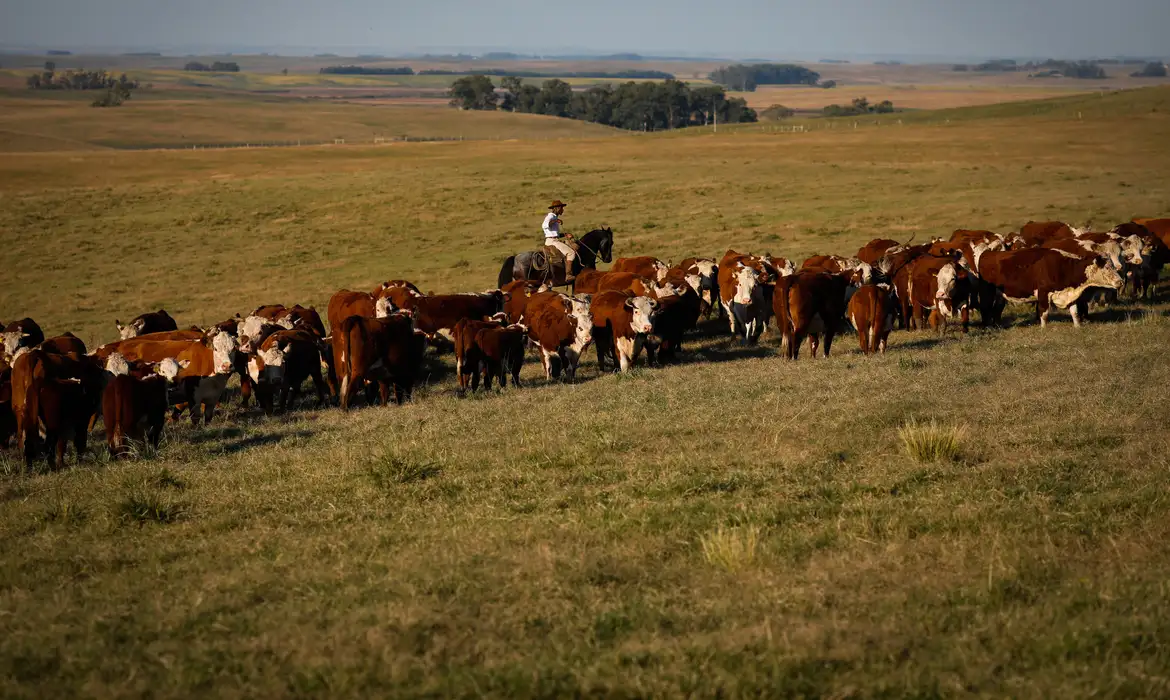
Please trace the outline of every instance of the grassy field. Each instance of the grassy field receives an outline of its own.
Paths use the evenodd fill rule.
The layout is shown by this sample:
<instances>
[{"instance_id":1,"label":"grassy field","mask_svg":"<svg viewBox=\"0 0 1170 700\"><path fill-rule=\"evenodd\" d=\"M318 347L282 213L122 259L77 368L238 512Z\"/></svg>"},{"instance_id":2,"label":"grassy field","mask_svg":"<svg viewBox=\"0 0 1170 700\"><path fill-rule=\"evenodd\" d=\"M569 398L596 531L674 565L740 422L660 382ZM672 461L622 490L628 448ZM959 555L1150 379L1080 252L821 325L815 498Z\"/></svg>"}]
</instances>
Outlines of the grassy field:
<instances>
[{"instance_id":1,"label":"grassy field","mask_svg":"<svg viewBox=\"0 0 1170 700\"><path fill-rule=\"evenodd\" d=\"M14 455L0 455L0 620L0 668L10 697L367 696L747 695L861 697L1159 697L1170 692L1166 477L1167 303L1120 305L1078 331L1064 317L1044 331L1017 315L1015 328L969 334L894 333L887 356L867 359L843 336L829 361L780 362L771 337L759 349L740 349L710 326L671 369L599 377L590 362L575 385L544 385L531 361L523 375L537 385L507 394L459 399L444 359L409 406L340 412L307 410L269 420L238 412L206 429L171 427L159 456L116 467L97 457L62 473L16 477ZM0 160L0 319L31 314L53 333L72 328L90 343L114 338L113 320L165 305L181 323L212 322L266 302L323 304L334 290L402 277L436 292L490 287L504 255L533 246L546 199L565 199L570 230L612 225L618 254L718 255L729 246L801 258L815 252L850 253L874 236L922 239L960 227L1008 230L1033 217L1108 223L1165 211L1170 175L1156 155L1170 148L1170 89L949 112L895 126L785 134L746 130L620 138L214 151L10 153ZM903 450L899 427L931 420L964 433L954 456L923 464Z\"/></svg>"}]
</instances>

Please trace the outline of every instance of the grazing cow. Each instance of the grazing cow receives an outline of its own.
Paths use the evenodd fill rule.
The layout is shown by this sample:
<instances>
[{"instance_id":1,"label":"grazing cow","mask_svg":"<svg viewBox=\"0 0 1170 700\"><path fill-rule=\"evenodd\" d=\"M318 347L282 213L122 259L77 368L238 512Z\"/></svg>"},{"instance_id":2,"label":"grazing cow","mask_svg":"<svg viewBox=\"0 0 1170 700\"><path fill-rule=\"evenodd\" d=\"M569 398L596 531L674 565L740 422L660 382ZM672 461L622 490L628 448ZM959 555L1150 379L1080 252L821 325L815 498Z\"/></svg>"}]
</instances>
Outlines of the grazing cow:
<instances>
[{"instance_id":1,"label":"grazing cow","mask_svg":"<svg viewBox=\"0 0 1170 700\"><path fill-rule=\"evenodd\" d=\"M872 266L877 266L879 260L891 250L900 246L900 242L890 239L874 239L859 249L856 258L862 262Z\"/></svg>"},{"instance_id":2,"label":"grazing cow","mask_svg":"<svg viewBox=\"0 0 1170 700\"><path fill-rule=\"evenodd\" d=\"M828 357L833 339L844 316L847 281L845 276L811 270L803 270L793 275L781 278L777 283L773 299L774 312L785 343L785 357L794 360L798 358L799 348L806 336L810 339L810 351L815 359L822 334L824 338L824 356Z\"/></svg>"},{"instance_id":3,"label":"grazing cow","mask_svg":"<svg viewBox=\"0 0 1170 700\"><path fill-rule=\"evenodd\" d=\"M477 341L477 333L482 329L503 327L508 317L503 313L499 313L492 320L462 319L456 323L453 332L453 340L459 386L461 392L466 392L469 386L472 392L478 390L482 358L482 354Z\"/></svg>"},{"instance_id":4,"label":"grazing cow","mask_svg":"<svg viewBox=\"0 0 1170 700\"><path fill-rule=\"evenodd\" d=\"M402 313L395 313L383 318L370 318L359 316L351 316L345 319L333 336L335 363L340 380L340 403L342 410L348 410L353 391L366 382L368 402L373 405L373 391L376 383L383 404L388 404L391 384L394 390L395 401L399 404L410 398L422 361L426 337L414 332L410 316Z\"/></svg>"},{"instance_id":5,"label":"grazing cow","mask_svg":"<svg viewBox=\"0 0 1170 700\"><path fill-rule=\"evenodd\" d=\"M888 284L870 284L862 286L853 294L848 303L848 317L858 333L860 349L866 355L879 352L884 354L887 346L888 337L893 327L895 307Z\"/></svg>"},{"instance_id":6,"label":"grazing cow","mask_svg":"<svg viewBox=\"0 0 1170 700\"><path fill-rule=\"evenodd\" d=\"M702 298L692 289L687 287L681 295L668 296L658 300L658 306L653 316L653 329L646 341L646 346L649 365L656 365L677 360L677 354L686 332L696 327L702 307Z\"/></svg>"},{"instance_id":7,"label":"grazing cow","mask_svg":"<svg viewBox=\"0 0 1170 700\"><path fill-rule=\"evenodd\" d=\"M764 290L767 273L740 260L728 263L726 258L719 264L719 287L722 304L728 315L732 335L740 336L743 344L754 344L762 333L770 315L767 298Z\"/></svg>"},{"instance_id":8,"label":"grazing cow","mask_svg":"<svg viewBox=\"0 0 1170 700\"><path fill-rule=\"evenodd\" d=\"M43 432L49 467L60 469L65 466L66 443L72 439L78 461L85 452L90 418L93 411L90 396L79 379L35 378L27 389L24 407L24 421L25 430L24 451L26 468L31 470L38 453L38 431Z\"/></svg>"},{"instance_id":9,"label":"grazing cow","mask_svg":"<svg viewBox=\"0 0 1170 700\"><path fill-rule=\"evenodd\" d=\"M120 335L123 340L140 336L145 334L178 330L177 323L165 310L161 309L155 312L144 313L125 325L116 319L115 323Z\"/></svg>"},{"instance_id":10,"label":"grazing cow","mask_svg":"<svg viewBox=\"0 0 1170 700\"><path fill-rule=\"evenodd\" d=\"M11 364L16 353L21 348L32 348L44 341L45 337L39 325L29 317L4 325L0 338L3 342L0 354L0 358Z\"/></svg>"},{"instance_id":11,"label":"grazing cow","mask_svg":"<svg viewBox=\"0 0 1170 700\"><path fill-rule=\"evenodd\" d=\"M639 256L641 257L620 258L616 259L611 266L610 272L623 272L632 273L652 280L656 282L661 283L665 281L667 272L671 267L669 263L665 263L654 256Z\"/></svg>"},{"instance_id":12,"label":"grazing cow","mask_svg":"<svg viewBox=\"0 0 1170 700\"><path fill-rule=\"evenodd\" d=\"M430 341L435 342L440 337L447 341L452 340L454 327L462 319L482 320L502 311L505 297L503 291L493 290L485 293L471 293L432 295L416 298L411 312L414 320L415 328L426 335Z\"/></svg>"},{"instance_id":13,"label":"grazing cow","mask_svg":"<svg viewBox=\"0 0 1170 700\"><path fill-rule=\"evenodd\" d=\"M722 306L718 301L719 290L718 285L718 264L716 260L709 258L686 258L673 269L679 272L682 278L689 283L700 297L701 305L701 314L709 318L712 313L722 313ZM674 276L668 275L668 280L678 282ZM698 281L697 288L692 282L696 277Z\"/></svg>"},{"instance_id":14,"label":"grazing cow","mask_svg":"<svg viewBox=\"0 0 1170 700\"><path fill-rule=\"evenodd\" d=\"M505 387L507 378L510 374L513 387L521 386L519 377L523 364L528 338L528 328L522 324L513 324L505 327L487 326L476 332L475 343L479 350L484 384L486 390L491 390L493 378L497 378L501 389Z\"/></svg>"},{"instance_id":15,"label":"grazing cow","mask_svg":"<svg viewBox=\"0 0 1170 700\"><path fill-rule=\"evenodd\" d=\"M527 280L515 280L506 284L501 290L504 295L504 304L503 311L507 316L510 323L514 324L520 322L532 294L549 290L548 286L541 286L539 282ZM577 275L577 280L581 279L581 275Z\"/></svg>"},{"instance_id":16,"label":"grazing cow","mask_svg":"<svg viewBox=\"0 0 1170 700\"><path fill-rule=\"evenodd\" d=\"M390 313L388 305L384 304L382 309L377 309L377 301L373 295L363 292L352 291L343 289L335 293L330 299L327 309L327 318L331 330L334 334L341 326L344 320L352 316L358 316L366 318L384 317Z\"/></svg>"},{"instance_id":17,"label":"grazing cow","mask_svg":"<svg viewBox=\"0 0 1170 700\"><path fill-rule=\"evenodd\" d=\"M1019 251L989 251L978 255L978 271L984 283L981 294L981 305L983 317L993 323L1001 322L1003 306L1008 301L1015 303L1035 303L1041 326L1046 325L1051 305L1068 309L1076 326L1088 312L1088 290L1095 288L1119 290L1123 282L1118 271L1102 258L1084 259L1063 251L1043 248L1027 248Z\"/></svg>"},{"instance_id":18,"label":"grazing cow","mask_svg":"<svg viewBox=\"0 0 1170 700\"><path fill-rule=\"evenodd\" d=\"M286 412L290 398L295 402L299 396L304 380L312 378L317 397L317 407L325 403L326 384L322 376L323 358L328 352L322 339L310 330L280 330L267 336L247 361L246 373L255 387L259 403L267 415L272 415L274 407L273 396L276 391L280 391L280 412Z\"/></svg>"},{"instance_id":19,"label":"grazing cow","mask_svg":"<svg viewBox=\"0 0 1170 700\"><path fill-rule=\"evenodd\" d=\"M131 440L146 443L157 449L163 429L168 408L168 382L177 377L181 368L175 360L167 359L157 365L131 365L121 354L113 353L107 361L106 371L112 375L102 393L102 412L108 452L113 459L130 457L130 450L127 442Z\"/></svg>"},{"instance_id":20,"label":"grazing cow","mask_svg":"<svg viewBox=\"0 0 1170 700\"><path fill-rule=\"evenodd\" d=\"M912 311L911 326L920 330L925 328L923 310L930 310L929 325L934 330L945 329L947 319L956 315L961 315L963 332L967 332L969 325L969 312L970 290L967 272L957 261L962 255L955 250L951 255L924 255L915 259L909 266L907 295Z\"/></svg>"},{"instance_id":21,"label":"grazing cow","mask_svg":"<svg viewBox=\"0 0 1170 700\"><path fill-rule=\"evenodd\" d=\"M592 332L597 354L599 372L605 371L606 359L612 360L613 369L625 372L635 363L649 333L653 330L652 316L659 303L646 296L638 296L626 291L603 291L592 297L591 308L593 323Z\"/></svg>"},{"instance_id":22,"label":"grazing cow","mask_svg":"<svg viewBox=\"0 0 1170 700\"><path fill-rule=\"evenodd\" d=\"M581 355L592 341L592 318L590 310L590 297L571 297L555 292L545 292L532 295L524 316L530 340L538 349L547 380L559 377L563 373L571 381L574 377Z\"/></svg>"},{"instance_id":23,"label":"grazing cow","mask_svg":"<svg viewBox=\"0 0 1170 700\"><path fill-rule=\"evenodd\" d=\"M63 335L47 339L37 346L39 349L57 354L68 355L75 359L79 359L87 353L87 349L83 341L72 333L68 332Z\"/></svg>"}]
</instances>

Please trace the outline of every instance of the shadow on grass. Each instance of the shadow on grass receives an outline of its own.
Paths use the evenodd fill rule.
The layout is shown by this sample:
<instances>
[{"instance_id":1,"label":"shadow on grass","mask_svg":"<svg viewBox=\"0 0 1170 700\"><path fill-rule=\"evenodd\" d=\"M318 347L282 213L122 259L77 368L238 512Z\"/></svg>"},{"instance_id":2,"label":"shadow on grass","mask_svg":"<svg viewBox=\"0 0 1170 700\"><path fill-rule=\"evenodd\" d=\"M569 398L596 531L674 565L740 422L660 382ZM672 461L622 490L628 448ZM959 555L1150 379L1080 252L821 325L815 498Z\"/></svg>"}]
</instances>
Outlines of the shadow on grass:
<instances>
[{"instance_id":1,"label":"shadow on grass","mask_svg":"<svg viewBox=\"0 0 1170 700\"><path fill-rule=\"evenodd\" d=\"M282 433L273 433L243 438L224 443L218 450L211 450L216 454L234 454L258 447L276 444L287 438L307 438L315 436L315 431L299 430Z\"/></svg>"}]
</instances>

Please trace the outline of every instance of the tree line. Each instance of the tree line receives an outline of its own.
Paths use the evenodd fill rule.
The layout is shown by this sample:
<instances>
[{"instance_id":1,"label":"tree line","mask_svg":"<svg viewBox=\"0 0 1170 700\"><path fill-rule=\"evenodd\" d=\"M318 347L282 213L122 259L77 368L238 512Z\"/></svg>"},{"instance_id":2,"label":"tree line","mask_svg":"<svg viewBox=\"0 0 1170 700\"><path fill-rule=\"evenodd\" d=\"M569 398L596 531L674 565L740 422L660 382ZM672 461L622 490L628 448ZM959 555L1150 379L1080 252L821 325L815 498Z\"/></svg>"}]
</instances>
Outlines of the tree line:
<instances>
[{"instance_id":1,"label":"tree line","mask_svg":"<svg viewBox=\"0 0 1170 700\"><path fill-rule=\"evenodd\" d=\"M1069 61L1049 59L1044 61L1031 61L1021 64L1012 59L995 59L978 64L954 64L953 71L996 72L1030 71L1030 77L1051 77L1060 76L1083 79L1103 79L1107 77L1105 70L1096 61Z\"/></svg>"},{"instance_id":2,"label":"tree line","mask_svg":"<svg viewBox=\"0 0 1170 700\"><path fill-rule=\"evenodd\" d=\"M228 62L216 61L209 65L196 61L190 61L184 65L184 71L199 72L239 72L241 67L235 62Z\"/></svg>"},{"instance_id":3,"label":"tree line","mask_svg":"<svg viewBox=\"0 0 1170 700\"><path fill-rule=\"evenodd\" d=\"M458 78L450 88L451 105L462 109L485 110L499 109L516 112L540 114L581 120L629 130L652 131L702 125L714 122L731 123L757 121L757 114L740 98L728 98L723 88L716 86L691 87L686 83L672 79L659 82L626 82L618 86L602 85L575 92L568 83L558 79L546 80L541 87L525 83L517 76L507 76L502 81L503 95L498 94L492 79L483 74Z\"/></svg>"},{"instance_id":4,"label":"tree line","mask_svg":"<svg viewBox=\"0 0 1170 700\"><path fill-rule=\"evenodd\" d=\"M820 74L805 67L792 64L782 64L763 63L759 64L736 64L720 68L709 74L708 78L713 82L729 89L747 92L754 91L758 85L777 85L794 84L817 85L820 79Z\"/></svg>"},{"instance_id":5,"label":"tree line","mask_svg":"<svg viewBox=\"0 0 1170 700\"><path fill-rule=\"evenodd\" d=\"M28 89L41 90L104 90L105 94L95 99L91 106L100 107L117 106L130 97L131 92L139 87L138 81L129 79L125 73L117 77L105 70L88 71L83 69L71 69L59 74L55 72L55 64L50 61L45 63L44 72L29 76L26 81Z\"/></svg>"},{"instance_id":6,"label":"tree line","mask_svg":"<svg viewBox=\"0 0 1170 700\"><path fill-rule=\"evenodd\" d=\"M409 66L382 68L352 65L324 66L318 71L321 74L358 75L414 75L415 71Z\"/></svg>"},{"instance_id":7,"label":"tree line","mask_svg":"<svg viewBox=\"0 0 1170 700\"><path fill-rule=\"evenodd\" d=\"M875 104L871 104L866 97L854 98L849 105L832 104L823 108L823 114L828 117L849 116L876 113L891 113L895 111L893 103L887 99Z\"/></svg>"},{"instance_id":8,"label":"tree line","mask_svg":"<svg viewBox=\"0 0 1170 700\"><path fill-rule=\"evenodd\" d=\"M506 69L502 68L478 70L474 74L499 77L543 78L541 77L612 79L618 80L641 79L661 80L675 78L673 74L661 71L632 69L612 72L596 71L556 72ZM409 66L390 68L369 67L353 65L323 67L318 71L322 74L383 75L433 75L458 76L467 75L468 71L455 69L424 69L416 72Z\"/></svg>"}]
</instances>

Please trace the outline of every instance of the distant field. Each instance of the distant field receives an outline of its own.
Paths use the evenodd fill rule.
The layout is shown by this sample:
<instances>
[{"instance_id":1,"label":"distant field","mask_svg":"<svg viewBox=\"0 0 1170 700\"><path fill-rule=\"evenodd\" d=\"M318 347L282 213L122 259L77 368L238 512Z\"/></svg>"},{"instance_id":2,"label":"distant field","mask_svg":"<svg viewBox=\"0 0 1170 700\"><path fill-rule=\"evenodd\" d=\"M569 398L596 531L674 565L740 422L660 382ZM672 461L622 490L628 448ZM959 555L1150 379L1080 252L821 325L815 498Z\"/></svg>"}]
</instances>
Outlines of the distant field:
<instances>
[{"instance_id":1,"label":"distant field","mask_svg":"<svg viewBox=\"0 0 1170 700\"><path fill-rule=\"evenodd\" d=\"M0 667L5 697L333 697L1166 697L1170 692L1169 432L1164 428L1170 307L1165 283L1155 304L1118 303L1075 330L1064 313L1042 330L1021 310L1008 330L895 333L885 357L862 358L851 335L838 337L829 360L780 361L774 335L755 348L739 347L713 322L688 339L680 366L599 377L590 350L577 383L545 385L530 359L524 389L459 399L449 357L433 359L412 404L350 412L308 409L269 419L230 404L210 428L170 427L159 455L119 465L97 457L61 472L18 476L16 455L0 453ZM164 306L183 324L213 322L268 302L325 304L332 292L404 277L433 292L491 288L504 255L536 246L547 200L566 199L569 231L612 225L616 255L717 256L729 247L801 259L815 252L849 254L874 237L921 240L962 227L1007 231L1040 217L1104 227L1137 215L1169 215L1170 87L856 120L819 120L809 133L778 133L771 124L613 137L595 128L553 142L540 134L589 125L513 115L250 99L144 98L118 110L93 110L71 99L4 98L0 119L13 118L0 173L0 319L34 316L50 334L73 329L91 346L115 337L113 320ZM110 136L136 143L186 134L221 137L294 127L372 129L361 115L444 131L478 129L483 141L367 146L165 151L83 150ZM963 429L956 458L920 463L905 452L898 430L913 420ZM50 139L53 152L20 152Z\"/></svg>"},{"instance_id":2,"label":"distant field","mask_svg":"<svg viewBox=\"0 0 1170 700\"><path fill-rule=\"evenodd\" d=\"M52 99L37 99L21 92L9 97L0 96L0 151L65 150L104 148L185 147L193 145L289 142L330 142L337 138L370 144L377 137L389 138L542 139L615 135L621 132L594 124L534 115L516 115L500 112L472 114L443 106L417 106L392 104L362 105L332 101L221 95L200 96L169 93L155 96L145 92L117 109L91 109L87 95L54 95Z\"/></svg>"},{"instance_id":3,"label":"distant field","mask_svg":"<svg viewBox=\"0 0 1170 700\"><path fill-rule=\"evenodd\" d=\"M818 111L829 103L848 104L855 98L866 97L873 103L888 100L892 101L897 109L936 109L973 106L1018 101L1032 100L1090 92L1098 88L1095 84L1062 84L1058 87L1039 85L1032 87L972 85L960 86L941 84L881 84L847 85L832 89L791 86L762 86L752 93L731 93L747 100L749 106L761 110L776 103L795 109Z\"/></svg>"}]
</instances>

